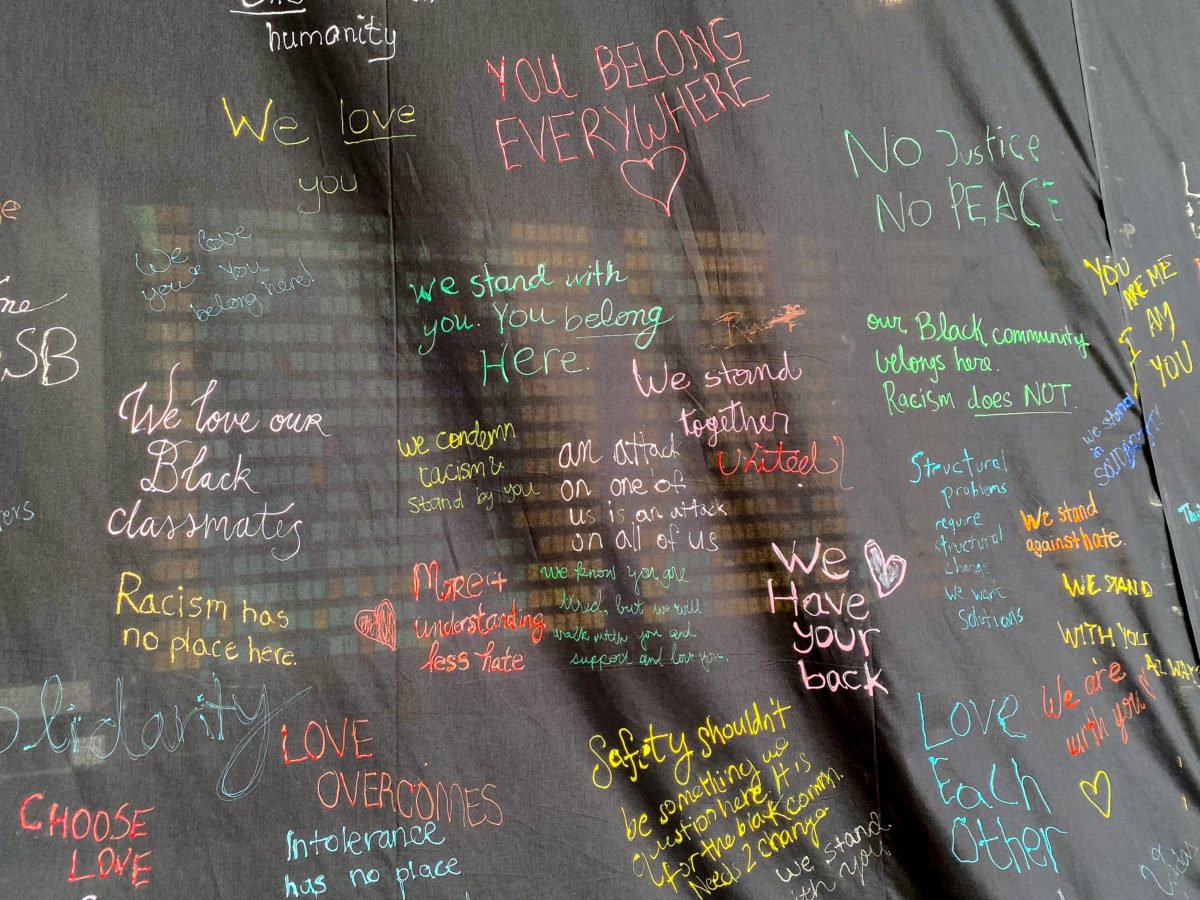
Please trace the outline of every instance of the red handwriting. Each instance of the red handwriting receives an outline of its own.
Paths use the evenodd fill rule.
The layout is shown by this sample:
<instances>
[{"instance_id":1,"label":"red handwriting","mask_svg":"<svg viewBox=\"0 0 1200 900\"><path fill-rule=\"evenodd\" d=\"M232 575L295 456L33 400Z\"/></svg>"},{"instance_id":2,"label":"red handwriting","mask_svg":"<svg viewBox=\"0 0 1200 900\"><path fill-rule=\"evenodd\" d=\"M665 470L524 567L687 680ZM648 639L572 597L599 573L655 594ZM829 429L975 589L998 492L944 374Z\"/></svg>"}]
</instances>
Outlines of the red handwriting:
<instances>
[{"instance_id":1,"label":"red handwriting","mask_svg":"<svg viewBox=\"0 0 1200 900\"><path fill-rule=\"evenodd\" d=\"M440 644L439 640L433 640L430 645L428 659L422 665L420 669L431 673L440 672L447 673L457 671L466 671L470 669L470 660L468 651L463 650L443 655L440 651Z\"/></svg>"},{"instance_id":2,"label":"red handwriting","mask_svg":"<svg viewBox=\"0 0 1200 900\"><path fill-rule=\"evenodd\" d=\"M461 824L465 827L475 828L485 824L501 827L504 820L503 811L497 799L488 794L496 792L496 785L488 782L478 787L467 787L458 783L439 780L430 782L397 777L386 771L355 771L352 776L341 771L330 770L322 773L316 781L316 793L321 806L329 810L344 806L393 810L402 820Z\"/></svg>"},{"instance_id":3,"label":"red handwriting","mask_svg":"<svg viewBox=\"0 0 1200 900\"><path fill-rule=\"evenodd\" d=\"M1152 701L1158 698L1152 690L1144 667L1135 675L1136 686L1130 688L1126 685L1121 688L1123 694L1113 703L1111 721L1120 735L1122 744L1129 743L1128 722L1149 708L1145 697ZM1081 724L1072 723L1073 731L1064 739L1065 749L1070 756L1076 757L1100 746L1112 734L1102 707L1100 713L1090 702L1087 710L1079 713L1085 717ZM1052 695L1044 684L1041 692L1043 712L1047 718L1060 719L1065 711L1079 707L1083 701L1074 695L1073 690L1062 688L1062 675L1056 675L1055 691ZM1089 698L1103 691L1106 686L1125 682L1127 675L1119 661L1113 661L1105 668L1098 668L1083 677L1084 690Z\"/></svg>"},{"instance_id":4,"label":"red handwriting","mask_svg":"<svg viewBox=\"0 0 1200 900\"><path fill-rule=\"evenodd\" d=\"M151 867L144 863L152 851L142 851L135 854L134 848L128 847L122 856L112 847L103 847L96 855L95 868L93 872L80 867L77 849L72 851L70 868L67 879L68 883L97 878L103 880L115 875L119 878L127 874L134 889L148 884Z\"/></svg>"},{"instance_id":5,"label":"red handwriting","mask_svg":"<svg viewBox=\"0 0 1200 900\"><path fill-rule=\"evenodd\" d=\"M735 79L729 70L749 60L723 67L720 74L709 72L680 86L654 94L648 104L618 105L615 111L605 104L540 116L527 122L525 116L498 117L493 124L505 171L513 171L533 162L564 164L581 159L584 152L593 161L600 146L615 155L622 156L639 150L648 151L666 145L668 136L682 133L686 126L696 130L731 109L740 109L768 98L768 94L749 98L743 97L737 87L750 76Z\"/></svg>"},{"instance_id":6,"label":"red handwriting","mask_svg":"<svg viewBox=\"0 0 1200 900\"><path fill-rule=\"evenodd\" d=\"M540 612L534 613L518 609L514 600L509 608L496 612L485 612L483 604L479 603L475 612L459 615L453 610L449 616L436 619L415 618L413 622L414 633L419 642L434 637L446 638L465 634L484 636L501 629L517 632L526 631L532 643L540 643L545 629L544 615Z\"/></svg>"},{"instance_id":7,"label":"red handwriting","mask_svg":"<svg viewBox=\"0 0 1200 900\"><path fill-rule=\"evenodd\" d=\"M560 96L566 99L575 99L579 93L571 93L564 83L556 57L552 52L550 56L550 72L554 79L554 85L550 84L545 65L540 57L535 59L536 64L525 57L518 58L513 67L512 73L523 96L531 103L537 103L545 96ZM501 55L498 68L489 59L486 64L486 71L496 79L501 102L507 101L506 58Z\"/></svg>"},{"instance_id":8,"label":"red handwriting","mask_svg":"<svg viewBox=\"0 0 1200 900\"><path fill-rule=\"evenodd\" d=\"M746 474L771 474L778 472L789 474L808 475L812 473L819 475L830 475L840 472L844 468L845 450L842 440L838 435L831 435L837 449L835 455L828 455L823 469L817 440L813 439L809 448L785 448L783 441L777 442L777 447L769 448L756 441L752 450L744 454L742 448L735 448L736 457L731 457L722 450L717 451L717 466L723 477L729 477L739 473ZM732 466L726 467L726 462L731 462Z\"/></svg>"},{"instance_id":9,"label":"red handwriting","mask_svg":"<svg viewBox=\"0 0 1200 900\"><path fill-rule=\"evenodd\" d=\"M617 44L614 50L605 45L598 45L593 52L606 92L623 83L630 90L648 86L657 81L681 75L688 69L698 71L703 57L711 66L717 62L716 54L728 62L736 62L742 57L743 47L740 33L732 30L718 36L716 25L727 20L723 18L713 18L706 28L697 25L693 34L681 28L678 33L685 43L680 44L673 32L663 28L655 35L653 62L657 64L652 75L643 58L650 57L634 42ZM730 45L736 43L736 51L730 54L731 47L722 46L722 41L728 41ZM685 48L691 62L689 68L685 54ZM639 73L636 83L631 76L635 73ZM668 50L664 57L664 47Z\"/></svg>"},{"instance_id":10,"label":"red handwriting","mask_svg":"<svg viewBox=\"0 0 1200 900\"><path fill-rule=\"evenodd\" d=\"M497 652L495 641L489 640L486 647L482 652L474 651L479 670L487 674L523 672L525 668L525 658L523 654L513 652L510 646L506 646L503 653ZM444 655L440 651L440 642L434 639L430 646L428 659L420 666L421 670L433 673L445 673L470 670L472 665L469 652L465 649Z\"/></svg>"},{"instance_id":11,"label":"red handwriting","mask_svg":"<svg viewBox=\"0 0 1200 900\"><path fill-rule=\"evenodd\" d=\"M519 57L510 70L506 56L486 61L485 72L495 80L500 105L519 95L536 107L552 98L561 108L534 117L500 116L494 120L494 129L505 172L523 168L525 164L565 163L596 157L598 146L624 159L619 170L632 192L655 203L669 216L671 201L686 164L686 151L669 139L686 128L697 129L732 109L742 109L771 96L747 85L751 81L742 36L721 16L693 29L660 29L645 49L633 41L595 45L593 55L601 85L606 94L616 88L630 91L651 88L648 99L643 95L634 102L585 105L570 88L563 68L553 53L548 59ZM671 151L658 164L655 157L667 150Z\"/></svg>"},{"instance_id":12,"label":"red handwriting","mask_svg":"<svg viewBox=\"0 0 1200 900\"><path fill-rule=\"evenodd\" d=\"M445 579L440 579L440 568L437 560L432 560L428 563L415 563L412 568L413 600L420 601L422 590L433 590L438 601L457 601L460 597L468 599L479 599L488 586L495 587L498 593L503 593L503 586L507 581L499 570L486 577L477 572L455 575ZM424 589L421 585L422 573L424 574Z\"/></svg>"},{"instance_id":13,"label":"red handwriting","mask_svg":"<svg viewBox=\"0 0 1200 900\"><path fill-rule=\"evenodd\" d=\"M1084 677L1085 692L1090 696L1104 689L1105 680L1116 685L1127 677L1119 661L1114 661L1105 668L1099 668ZM1061 673L1056 677L1057 707L1054 697L1048 695L1045 684L1042 688L1042 701L1044 715L1048 718L1060 719L1064 708L1072 709L1081 703L1077 698L1072 702L1072 690L1063 691L1061 684Z\"/></svg>"},{"instance_id":14,"label":"red handwriting","mask_svg":"<svg viewBox=\"0 0 1200 900\"><path fill-rule=\"evenodd\" d=\"M92 879L127 878L135 889L148 884L151 867L146 861L153 851L147 850L136 852L131 845L122 852L109 844L121 841L131 841L149 836L145 816L154 811L155 807L140 808L124 802L111 812L103 809L94 811L84 807L72 808L53 802L44 810L45 820L40 817L44 808L45 794L36 791L25 798L19 808L18 819L22 830L79 842L89 841L95 844L106 844L92 856L90 851L85 851L81 859L78 848L73 848L67 878L68 883Z\"/></svg>"},{"instance_id":15,"label":"red handwriting","mask_svg":"<svg viewBox=\"0 0 1200 900\"><path fill-rule=\"evenodd\" d=\"M807 309L797 304L784 304L776 314L764 319L752 319L744 312L732 310L721 315L715 322L725 324L727 328L727 337L726 348L730 348L741 340L752 344L756 335L782 325L786 325L789 332L793 331L799 319L807 314Z\"/></svg>"},{"instance_id":16,"label":"red handwriting","mask_svg":"<svg viewBox=\"0 0 1200 900\"><path fill-rule=\"evenodd\" d=\"M644 159L632 159L622 162L620 168L622 178L626 184L634 193L659 205L667 216L671 215L671 200L683 174L687 161L687 152L681 147L672 145L663 147ZM669 181L664 191L662 185L654 183ZM656 171L656 159L661 156L662 160ZM664 177L658 178L659 173Z\"/></svg>"},{"instance_id":17,"label":"red handwriting","mask_svg":"<svg viewBox=\"0 0 1200 900\"><path fill-rule=\"evenodd\" d=\"M311 720L305 725L302 741L303 755L293 757L288 754L288 731L286 725L281 725L281 747L284 765L321 760L330 748L339 760L345 757L348 739L352 744L353 758L357 760L373 758L373 752L363 750L363 745L373 741L373 737L360 737L358 725L369 725L368 719L355 719L343 718L340 733L340 745L335 735L335 729L330 727L327 719L323 724Z\"/></svg>"}]
</instances>

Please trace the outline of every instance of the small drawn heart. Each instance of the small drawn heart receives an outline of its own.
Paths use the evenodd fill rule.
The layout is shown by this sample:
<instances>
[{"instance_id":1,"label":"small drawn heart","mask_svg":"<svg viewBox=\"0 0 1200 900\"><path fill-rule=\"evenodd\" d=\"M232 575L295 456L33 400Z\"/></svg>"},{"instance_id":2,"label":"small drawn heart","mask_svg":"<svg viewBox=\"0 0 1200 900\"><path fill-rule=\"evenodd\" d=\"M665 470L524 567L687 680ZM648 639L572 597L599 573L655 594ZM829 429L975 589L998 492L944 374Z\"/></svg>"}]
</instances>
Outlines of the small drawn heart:
<instances>
[{"instance_id":1,"label":"small drawn heart","mask_svg":"<svg viewBox=\"0 0 1200 900\"><path fill-rule=\"evenodd\" d=\"M363 637L381 644L395 652L396 646L396 623L394 605L390 599L385 598L378 603L374 609L362 609L356 615L354 621L354 627Z\"/></svg>"},{"instance_id":2,"label":"small drawn heart","mask_svg":"<svg viewBox=\"0 0 1200 900\"><path fill-rule=\"evenodd\" d=\"M1080 780L1079 785L1086 800L1106 819L1110 817L1111 809L1111 784L1109 776L1105 770L1099 770L1092 781ZM1102 798L1102 802L1096 798Z\"/></svg>"},{"instance_id":3,"label":"small drawn heart","mask_svg":"<svg viewBox=\"0 0 1200 900\"><path fill-rule=\"evenodd\" d=\"M875 585L877 594L881 599L888 596L898 588L905 578L907 567L907 560L895 554L886 557L878 543L873 538L864 544L864 551L871 577Z\"/></svg>"},{"instance_id":4,"label":"small drawn heart","mask_svg":"<svg viewBox=\"0 0 1200 900\"><path fill-rule=\"evenodd\" d=\"M667 216L671 216L670 206L672 198L681 178L687 162L687 152L681 147L670 145L662 148L647 158L627 160L621 163L621 175L628 187L636 194L650 200L659 205ZM669 172L669 160L676 160L678 169L666 192L664 201L654 194L639 189L630 178L630 167L645 167L652 172L657 171ZM660 169L656 170L655 160L663 154L667 154ZM641 174L642 169L633 169L635 177ZM639 183L643 183L645 179L639 178Z\"/></svg>"}]
</instances>

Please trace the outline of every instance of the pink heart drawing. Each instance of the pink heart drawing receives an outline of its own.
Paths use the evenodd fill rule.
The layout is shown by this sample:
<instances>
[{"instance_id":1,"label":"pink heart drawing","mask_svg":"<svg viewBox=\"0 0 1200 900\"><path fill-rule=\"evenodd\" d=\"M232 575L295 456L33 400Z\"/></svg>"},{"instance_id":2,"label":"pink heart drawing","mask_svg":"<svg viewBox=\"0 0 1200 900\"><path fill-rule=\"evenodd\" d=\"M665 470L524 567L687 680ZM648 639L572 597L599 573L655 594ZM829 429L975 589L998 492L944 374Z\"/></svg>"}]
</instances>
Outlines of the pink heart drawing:
<instances>
[{"instance_id":1,"label":"pink heart drawing","mask_svg":"<svg viewBox=\"0 0 1200 900\"><path fill-rule=\"evenodd\" d=\"M670 204L687 162L687 152L681 147L670 145L662 148L647 158L627 160L621 163L621 175L628 187L636 194L650 200L659 205L667 216L671 217ZM666 192L665 200L661 200L658 196L641 190L631 181L627 167L636 166L644 166L652 172L656 171L655 160L669 150L668 159L677 159L678 169ZM668 164L664 161L661 171L669 172Z\"/></svg>"},{"instance_id":2,"label":"pink heart drawing","mask_svg":"<svg viewBox=\"0 0 1200 900\"><path fill-rule=\"evenodd\" d=\"M870 574L880 599L889 596L898 588L905 578L907 567L907 560L896 554L885 557L880 545L873 539L869 539L863 546Z\"/></svg>"},{"instance_id":3,"label":"pink heart drawing","mask_svg":"<svg viewBox=\"0 0 1200 900\"><path fill-rule=\"evenodd\" d=\"M358 633L370 640L377 642L395 651L396 647L396 622L394 606L390 599L385 598L378 603L374 609L362 609L355 615L354 626Z\"/></svg>"}]
</instances>

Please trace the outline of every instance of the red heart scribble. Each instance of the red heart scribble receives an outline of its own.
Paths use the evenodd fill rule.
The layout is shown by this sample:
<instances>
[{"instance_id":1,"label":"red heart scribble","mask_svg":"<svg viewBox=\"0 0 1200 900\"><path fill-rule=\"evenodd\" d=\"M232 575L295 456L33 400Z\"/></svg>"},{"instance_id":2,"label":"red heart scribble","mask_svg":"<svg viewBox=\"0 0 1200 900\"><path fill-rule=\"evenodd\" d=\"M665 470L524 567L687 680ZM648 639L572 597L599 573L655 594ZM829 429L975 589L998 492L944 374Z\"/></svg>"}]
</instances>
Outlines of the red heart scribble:
<instances>
[{"instance_id":1,"label":"red heart scribble","mask_svg":"<svg viewBox=\"0 0 1200 900\"><path fill-rule=\"evenodd\" d=\"M370 640L384 645L395 652L396 647L396 623L394 606L390 599L384 597L374 609L362 609L355 615L354 626L358 633Z\"/></svg>"},{"instance_id":2,"label":"red heart scribble","mask_svg":"<svg viewBox=\"0 0 1200 900\"><path fill-rule=\"evenodd\" d=\"M687 162L687 155L685 150L679 146L670 145L662 148L647 158L627 160L621 163L621 175L628 187L636 194L650 200L659 205L667 216L671 216L670 205L672 197L678 185ZM655 161L660 155L672 151L671 157L678 153L678 169L667 191L665 200L661 200L656 196L638 189L630 179L626 168L632 166L644 166L651 171L655 171Z\"/></svg>"}]
</instances>

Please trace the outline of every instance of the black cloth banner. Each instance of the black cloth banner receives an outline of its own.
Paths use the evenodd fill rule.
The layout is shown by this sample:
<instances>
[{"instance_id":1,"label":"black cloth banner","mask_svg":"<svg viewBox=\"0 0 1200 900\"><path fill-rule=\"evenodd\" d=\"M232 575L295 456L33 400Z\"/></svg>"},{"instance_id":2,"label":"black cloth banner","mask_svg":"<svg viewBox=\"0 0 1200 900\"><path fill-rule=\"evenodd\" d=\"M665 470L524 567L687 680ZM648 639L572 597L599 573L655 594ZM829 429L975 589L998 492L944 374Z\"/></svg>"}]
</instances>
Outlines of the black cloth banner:
<instances>
[{"instance_id":1,"label":"black cloth banner","mask_svg":"<svg viewBox=\"0 0 1200 900\"><path fill-rule=\"evenodd\" d=\"M215 0L188 3L8 1L0 18L0 430L0 896L18 898L788 898L1134 898L1200 896L1196 596L1200 581L1200 121L1194 111L1200 8L1180 2L861 0L744 3Z\"/></svg>"}]
</instances>

